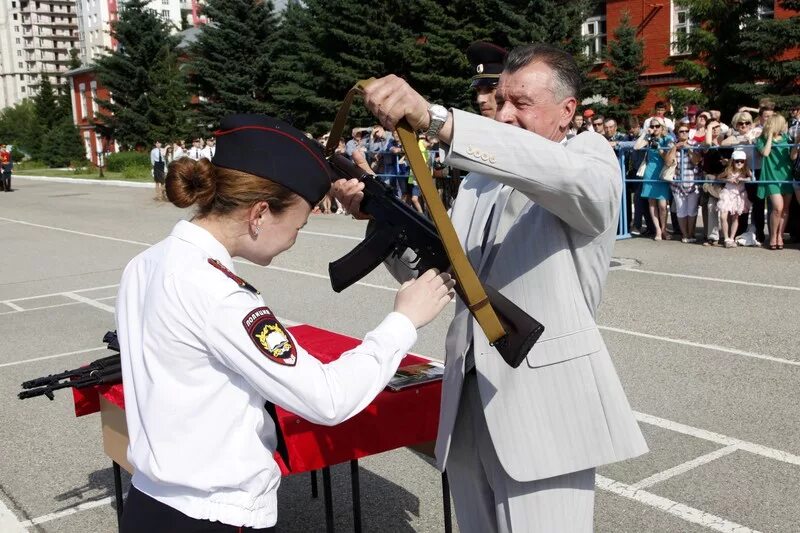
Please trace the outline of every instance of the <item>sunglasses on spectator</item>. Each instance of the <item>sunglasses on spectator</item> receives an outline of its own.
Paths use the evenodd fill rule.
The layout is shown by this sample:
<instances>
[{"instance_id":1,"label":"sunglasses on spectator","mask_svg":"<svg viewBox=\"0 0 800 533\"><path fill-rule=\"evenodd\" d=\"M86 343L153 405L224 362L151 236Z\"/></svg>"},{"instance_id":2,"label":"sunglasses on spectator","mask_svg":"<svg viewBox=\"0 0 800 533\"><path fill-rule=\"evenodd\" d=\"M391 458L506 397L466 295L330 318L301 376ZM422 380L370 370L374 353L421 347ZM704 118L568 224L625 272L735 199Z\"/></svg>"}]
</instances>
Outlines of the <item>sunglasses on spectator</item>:
<instances>
[{"instance_id":1,"label":"sunglasses on spectator","mask_svg":"<svg viewBox=\"0 0 800 533\"><path fill-rule=\"evenodd\" d=\"M651 125L650 128L660 128L663 126L659 124L654 124L656 125Z\"/></svg>"},{"instance_id":2,"label":"sunglasses on spectator","mask_svg":"<svg viewBox=\"0 0 800 533\"><path fill-rule=\"evenodd\" d=\"M743 160L737 160L733 162L736 164L743 164L746 162Z\"/></svg>"},{"instance_id":3,"label":"sunglasses on spectator","mask_svg":"<svg viewBox=\"0 0 800 533\"><path fill-rule=\"evenodd\" d=\"M593 122L593 125L597 126L601 126L604 124L601 122Z\"/></svg>"},{"instance_id":4,"label":"sunglasses on spectator","mask_svg":"<svg viewBox=\"0 0 800 533\"><path fill-rule=\"evenodd\" d=\"M690 130L680 129L682 130L678 130L678 133L688 133L689 131Z\"/></svg>"},{"instance_id":5,"label":"sunglasses on spectator","mask_svg":"<svg viewBox=\"0 0 800 533\"><path fill-rule=\"evenodd\" d=\"M737 126L747 125L751 125L753 123L750 121L739 121L741 122L737 122Z\"/></svg>"}]
</instances>

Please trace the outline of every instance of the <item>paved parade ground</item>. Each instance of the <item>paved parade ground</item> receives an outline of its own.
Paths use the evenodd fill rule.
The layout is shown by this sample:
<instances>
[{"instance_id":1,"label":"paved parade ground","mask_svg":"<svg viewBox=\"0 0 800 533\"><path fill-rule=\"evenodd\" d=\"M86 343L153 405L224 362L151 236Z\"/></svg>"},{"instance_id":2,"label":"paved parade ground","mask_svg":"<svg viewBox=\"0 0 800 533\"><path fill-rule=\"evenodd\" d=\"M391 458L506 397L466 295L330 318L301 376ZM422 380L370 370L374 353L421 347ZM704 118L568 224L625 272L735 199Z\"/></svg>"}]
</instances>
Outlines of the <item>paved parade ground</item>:
<instances>
[{"instance_id":1,"label":"paved parade ground","mask_svg":"<svg viewBox=\"0 0 800 533\"><path fill-rule=\"evenodd\" d=\"M618 241L598 322L651 450L646 456L598 469L595 523L597 532L799 532L800 526L800 251L795 244L781 252L750 248L728 249L640 239ZM61 390L52 403L43 397L22 401L16 398L21 381L75 367L106 355L102 335L114 327L113 311L117 287L124 265L136 254L167 235L176 221L192 213L152 200L152 188L61 183L14 178L14 193L0 193L0 486L0 532L116 532L111 463L101 447L99 415L74 418L70 392ZM363 237L365 222L338 215L312 215L293 249L265 268L238 262L237 273L261 290L268 305L289 324L306 323L361 338L391 309L397 283L381 268L340 295L331 291L326 264L350 250ZM405 448L361 460L363 530L369 532L443 532L440 477L428 458ZM285 478L280 489L279 532L324 532L323 502L310 496L309 475ZM348 466L332 467L337 531L352 531ZM445 332L453 311L452 306L421 333L415 352L442 360Z\"/></svg>"}]
</instances>

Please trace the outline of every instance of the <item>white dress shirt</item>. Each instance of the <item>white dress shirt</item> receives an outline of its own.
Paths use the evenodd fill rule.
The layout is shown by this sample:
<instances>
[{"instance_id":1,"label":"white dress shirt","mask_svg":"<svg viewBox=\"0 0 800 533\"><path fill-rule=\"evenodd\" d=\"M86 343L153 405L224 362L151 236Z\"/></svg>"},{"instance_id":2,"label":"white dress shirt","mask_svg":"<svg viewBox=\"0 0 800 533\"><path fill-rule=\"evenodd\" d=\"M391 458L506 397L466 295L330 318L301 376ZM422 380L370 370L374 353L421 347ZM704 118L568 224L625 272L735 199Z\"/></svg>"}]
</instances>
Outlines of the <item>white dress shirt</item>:
<instances>
[{"instance_id":1,"label":"white dress shirt","mask_svg":"<svg viewBox=\"0 0 800 533\"><path fill-rule=\"evenodd\" d=\"M278 444L274 423L263 407L266 399L318 424L335 425L362 411L385 386L416 339L416 330L408 317L392 311L365 339L362 344L326 366L310 355L281 327L260 295L245 288L208 261L214 258L233 274L234 264L224 246L202 227L187 221L178 222L169 237L135 257L124 270L118 296L116 318L121 350L126 413L130 442L127 456L135 471L131 482L137 489L193 518L256 528L273 527L277 518L276 492L280 482L280 471L272 456ZM263 329L260 346L251 330L253 319L268 320L280 339L291 344L293 357L281 359L267 355L266 348L274 343Z\"/></svg>"}]
</instances>

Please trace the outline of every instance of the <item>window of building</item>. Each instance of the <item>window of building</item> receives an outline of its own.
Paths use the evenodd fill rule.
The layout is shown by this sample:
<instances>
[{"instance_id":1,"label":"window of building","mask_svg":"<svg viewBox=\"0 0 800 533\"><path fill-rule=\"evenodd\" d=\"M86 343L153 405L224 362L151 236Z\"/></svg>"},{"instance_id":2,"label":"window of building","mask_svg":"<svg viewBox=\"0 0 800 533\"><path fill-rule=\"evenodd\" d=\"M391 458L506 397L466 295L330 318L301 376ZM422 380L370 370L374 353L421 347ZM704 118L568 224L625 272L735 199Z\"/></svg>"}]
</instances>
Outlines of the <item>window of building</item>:
<instances>
[{"instance_id":1,"label":"window of building","mask_svg":"<svg viewBox=\"0 0 800 533\"><path fill-rule=\"evenodd\" d=\"M757 8L757 17L759 20L764 19L770 19L774 18L774 2L769 0L761 0Z\"/></svg>"},{"instance_id":2,"label":"window of building","mask_svg":"<svg viewBox=\"0 0 800 533\"><path fill-rule=\"evenodd\" d=\"M680 41L691 33L694 26L690 17L689 8L673 1L672 6L672 28L671 51L671 55L679 55L688 53L689 49L685 42Z\"/></svg>"},{"instance_id":3,"label":"window of building","mask_svg":"<svg viewBox=\"0 0 800 533\"><path fill-rule=\"evenodd\" d=\"M595 62L602 62L604 53L607 43L606 19L605 15L600 14L589 18L582 25L582 35L586 44L585 47L585 53L588 58Z\"/></svg>"},{"instance_id":4,"label":"window of building","mask_svg":"<svg viewBox=\"0 0 800 533\"><path fill-rule=\"evenodd\" d=\"M23 64L22 62L18 62L18 68L21 68L19 69L23 68Z\"/></svg>"},{"instance_id":5,"label":"window of building","mask_svg":"<svg viewBox=\"0 0 800 533\"><path fill-rule=\"evenodd\" d=\"M21 86L20 89L20 91L24 93L25 91L26 93L26 90L25 86Z\"/></svg>"},{"instance_id":6,"label":"window of building","mask_svg":"<svg viewBox=\"0 0 800 533\"><path fill-rule=\"evenodd\" d=\"M162 10L161 13L163 17L168 19L170 16L170 12L167 8L167 10Z\"/></svg>"}]
</instances>

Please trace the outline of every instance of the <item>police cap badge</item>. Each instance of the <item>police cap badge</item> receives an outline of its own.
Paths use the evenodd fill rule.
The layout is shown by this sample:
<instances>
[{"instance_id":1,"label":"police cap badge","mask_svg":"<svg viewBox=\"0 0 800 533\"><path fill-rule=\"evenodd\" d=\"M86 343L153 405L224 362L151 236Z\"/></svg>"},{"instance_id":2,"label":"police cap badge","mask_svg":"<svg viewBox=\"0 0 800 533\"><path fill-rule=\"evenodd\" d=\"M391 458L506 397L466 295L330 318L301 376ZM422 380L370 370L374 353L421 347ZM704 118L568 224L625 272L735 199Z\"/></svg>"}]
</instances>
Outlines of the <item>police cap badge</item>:
<instances>
[{"instance_id":1,"label":"police cap badge","mask_svg":"<svg viewBox=\"0 0 800 533\"><path fill-rule=\"evenodd\" d=\"M497 84L507 53L506 49L491 43L480 41L476 41L469 46L466 51L466 56L472 67L473 76L471 86L474 88L480 86L493 86Z\"/></svg>"}]
</instances>

